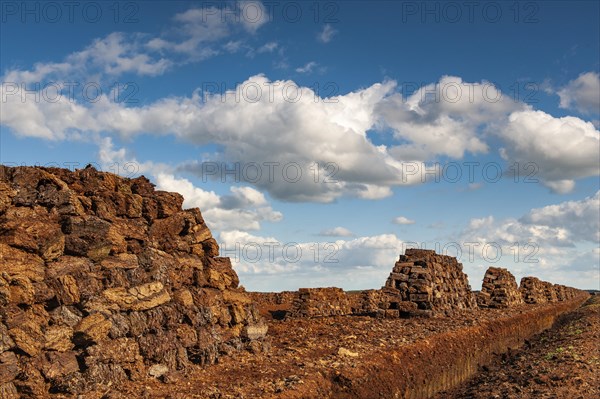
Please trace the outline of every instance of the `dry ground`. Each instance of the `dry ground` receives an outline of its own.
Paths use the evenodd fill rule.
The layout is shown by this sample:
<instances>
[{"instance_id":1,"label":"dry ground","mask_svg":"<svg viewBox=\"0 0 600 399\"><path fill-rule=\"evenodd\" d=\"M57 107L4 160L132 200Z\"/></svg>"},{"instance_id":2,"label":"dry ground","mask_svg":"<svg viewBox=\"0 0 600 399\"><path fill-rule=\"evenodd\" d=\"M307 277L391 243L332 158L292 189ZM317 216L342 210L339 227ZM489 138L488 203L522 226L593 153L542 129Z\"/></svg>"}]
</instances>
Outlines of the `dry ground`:
<instances>
[{"instance_id":1,"label":"dry ground","mask_svg":"<svg viewBox=\"0 0 600 399\"><path fill-rule=\"evenodd\" d=\"M454 317L383 320L366 317L336 317L288 320L269 320L272 349L268 354L245 352L222 358L219 364L202 368L198 367L184 374L170 374L163 382L154 380L118 387L118 395L113 387L107 387L107 398L198 398L217 399L234 398L238 399L259 398L325 398L332 384L343 384L344 373L367 372L370 364L386 358L387 349L424 341L436 334L470 327L511 314L534 310L538 305L523 305L509 310L488 309L464 313ZM505 361L492 366L470 385L454 392L441 395L439 399L462 398L552 398L587 399L598 398L598 385L594 387L599 369L598 344L600 322L598 296L593 302L567 316L561 326L543 334L530 343L530 348Z\"/></svg>"},{"instance_id":2,"label":"dry ground","mask_svg":"<svg viewBox=\"0 0 600 399\"><path fill-rule=\"evenodd\" d=\"M528 341L525 347L509 356L504 356L495 363L486 368L466 385L452 391L438 395L437 399L560 399L600 399L600 295L595 295L580 308L562 317L554 327Z\"/></svg>"}]
</instances>

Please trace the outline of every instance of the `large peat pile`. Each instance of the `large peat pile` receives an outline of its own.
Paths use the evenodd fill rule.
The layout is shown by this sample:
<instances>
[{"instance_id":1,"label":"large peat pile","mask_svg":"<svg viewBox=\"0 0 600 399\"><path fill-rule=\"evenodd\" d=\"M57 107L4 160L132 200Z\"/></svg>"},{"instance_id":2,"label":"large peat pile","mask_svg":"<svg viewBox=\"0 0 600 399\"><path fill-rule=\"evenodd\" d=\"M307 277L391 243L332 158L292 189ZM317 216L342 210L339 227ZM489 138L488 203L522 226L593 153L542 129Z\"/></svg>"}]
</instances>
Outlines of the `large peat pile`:
<instances>
[{"instance_id":1,"label":"large peat pile","mask_svg":"<svg viewBox=\"0 0 600 399\"><path fill-rule=\"evenodd\" d=\"M182 198L179 194L157 191L146 178L127 179L88 168L73 172L65 169L0 166L0 392L2 397L45 397L49 392L81 393L124 381L144 378L148 375L157 376L183 369L191 363L206 364L215 362L220 355L244 348L264 350L266 329L252 301L238 284L238 278L227 258L218 257L218 247L198 209L182 210Z\"/></svg>"},{"instance_id":2,"label":"large peat pile","mask_svg":"<svg viewBox=\"0 0 600 399\"><path fill-rule=\"evenodd\" d=\"M421 310L431 310L438 313L451 313L458 310L473 309L477 307L476 299L469 285L467 276L462 270L462 264L458 262L456 258L449 256L436 254L434 250L407 249L404 255L400 255L399 261L395 265L382 290L389 295L395 295L403 301L414 302Z\"/></svg>"}]
</instances>

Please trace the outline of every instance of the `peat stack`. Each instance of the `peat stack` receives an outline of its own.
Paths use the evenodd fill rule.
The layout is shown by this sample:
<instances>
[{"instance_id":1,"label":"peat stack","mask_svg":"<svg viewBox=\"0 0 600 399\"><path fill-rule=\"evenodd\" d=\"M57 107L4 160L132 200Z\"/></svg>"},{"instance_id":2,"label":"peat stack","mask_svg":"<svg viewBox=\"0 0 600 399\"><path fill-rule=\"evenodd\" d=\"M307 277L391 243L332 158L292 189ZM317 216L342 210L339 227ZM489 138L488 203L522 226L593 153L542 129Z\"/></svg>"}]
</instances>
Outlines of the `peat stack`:
<instances>
[{"instance_id":1,"label":"peat stack","mask_svg":"<svg viewBox=\"0 0 600 399\"><path fill-rule=\"evenodd\" d=\"M488 307L493 308L505 308L510 307L524 303L521 293L518 288L515 277L506 268L489 267L484 276L481 290L477 296L477 301L479 306L484 308Z\"/></svg>"},{"instance_id":2,"label":"peat stack","mask_svg":"<svg viewBox=\"0 0 600 399\"><path fill-rule=\"evenodd\" d=\"M220 257L218 246L198 208L182 210L183 197L179 194L159 191L144 177L129 179L98 171L90 167L72 172L66 169L0 166L0 397L46 397L48 392L76 394L151 376L158 377L184 369L192 363L213 364L219 357L245 348L260 352L268 346L263 338L267 329L253 302L242 288L228 258Z\"/></svg>"},{"instance_id":3,"label":"peat stack","mask_svg":"<svg viewBox=\"0 0 600 399\"><path fill-rule=\"evenodd\" d=\"M546 283L535 277L529 276L527 277L523 277L521 280L519 289L521 292L524 302L530 304L538 304L547 303L548 299L546 293Z\"/></svg>"},{"instance_id":4,"label":"peat stack","mask_svg":"<svg viewBox=\"0 0 600 399\"><path fill-rule=\"evenodd\" d=\"M434 250L412 249L406 249L405 254L400 256L382 289L388 296L395 296L399 301L392 304L391 310L395 307L403 308L403 302L411 302L417 305L418 309L440 313L450 314L461 310L477 308L477 303L468 281L467 275L462 271L463 267L455 257L436 254Z\"/></svg>"},{"instance_id":5,"label":"peat stack","mask_svg":"<svg viewBox=\"0 0 600 399\"><path fill-rule=\"evenodd\" d=\"M286 317L296 318L303 317L322 317L344 315L352 314L351 304L347 294L340 288L332 287L326 288L300 288L292 304L292 308Z\"/></svg>"}]
</instances>

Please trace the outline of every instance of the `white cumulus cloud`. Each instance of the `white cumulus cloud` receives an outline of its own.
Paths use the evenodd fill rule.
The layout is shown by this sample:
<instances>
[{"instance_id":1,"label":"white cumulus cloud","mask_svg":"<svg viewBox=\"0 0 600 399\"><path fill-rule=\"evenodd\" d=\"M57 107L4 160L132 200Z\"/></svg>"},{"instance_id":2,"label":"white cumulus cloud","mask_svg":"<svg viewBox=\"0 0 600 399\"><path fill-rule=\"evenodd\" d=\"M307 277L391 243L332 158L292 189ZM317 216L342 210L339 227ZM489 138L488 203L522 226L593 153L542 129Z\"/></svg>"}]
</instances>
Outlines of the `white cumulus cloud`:
<instances>
[{"instance_id":1,"label":"white cumulus cloud","mask_svg":"<svg viewBox=\"0 0 600 399\"><path fill-rule=\"evenodd\" d=\"M589 114L600 114L600 75L596 72L587 72L580 75L575 79L571 81L565 86L558 90L557 94L560 96L560 108L575 109L582 113Z\"/></svg>"},{"instance_id":2,"label":"white cumulus cloud","mask_svg":"<svg viewBox=\"0 0 600 399\"><path fill-rule=\"evenodd\" d=\"M482 134L482 129L503 122L511 111L525 108L524 104L515 103L489 82L469 83L456 76L444 76L436 83L422 86L406 97L401 92L388 96L376 107L382 118L381 122L392 129L394 137L407 143L392 147L390 152L400 159L421 160L429 160L438 156L446 156L459 159L467 152L475 154L488 152L488 147Z\"/></svg>"},{"instance_id":3,"label":"white cumulus cloud","mask_svg":"<svg viewBox=\"0 0 600 399\"><path fill-rule=\"evenodd\" d=\"M507 145L501 150L502 156L511 164L518 163L520 168L529 168L520 171L521 177L530 176L540 180L554 191L561 193L568 192L574 187L576 179L600 175L600 133L593 124L571 116L556 118L542 111L525 110L512 113L507 124L498 133Z\"/></svg>"}]
</instances>

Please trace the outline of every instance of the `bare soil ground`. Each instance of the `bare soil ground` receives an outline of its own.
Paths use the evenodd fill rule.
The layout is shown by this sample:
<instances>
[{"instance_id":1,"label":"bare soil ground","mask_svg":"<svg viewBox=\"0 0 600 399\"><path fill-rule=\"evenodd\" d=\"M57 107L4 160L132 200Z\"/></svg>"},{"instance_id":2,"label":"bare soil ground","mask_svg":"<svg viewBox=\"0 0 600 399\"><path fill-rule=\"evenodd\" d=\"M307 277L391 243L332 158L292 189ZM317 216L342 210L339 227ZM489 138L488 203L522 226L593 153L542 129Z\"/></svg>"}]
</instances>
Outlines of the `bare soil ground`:
<instances>
[{"instance_id":1,"label":"bare soil ground","mask_svg":"<svg viewBox=\"0 0 600 399\"><path fill-rule=\"evenodd\" d=\"M542 305L523 305L509 310L488 309L468 312L452 317L380 320L368 317L346 316L311 319L281 320L269 319L272 347L269 353L238 352L231 357L223 357L218 364L207 367L197 367L187 372L167 375L162 381L152 379L119 387L107 387L105 398L203 398L214 399L237 398L328 398L333 384L345 384L344 379L354 373L367 373L390 357L385 355L390 349L413 343L426 342L428 337L441 333L476 326L486 321L501 318L511 314L529 312ZM599 303L595 302L571 315L563 326L539 337L535 360L528 359L529 351L514 359L514 374L508 370L506 365L498 364L487 373L488 378L463 391L441 395L437 398L586 398L595 398L593 384L598 365ZM561 396L566 392L575 392L579 395ZM560 378L567 378L568 382L562 383ZM540 396L543 389L548 396Z\"/></svg>"},{"instance_id":2,"label":"bare soil ground","mask_svg":"<svg viewBox=\"0 0 600 399\"><path fill-rule=\"evenodd\" d=\"M594 295L582 307L561 317L554 327L533 338L520 350L504 356L493 364L485 368L474 378L465 385L451 391L439 394L435 399L547 399L595 399L600 398L600 295Z\"/></svg>"}]
</instances>

